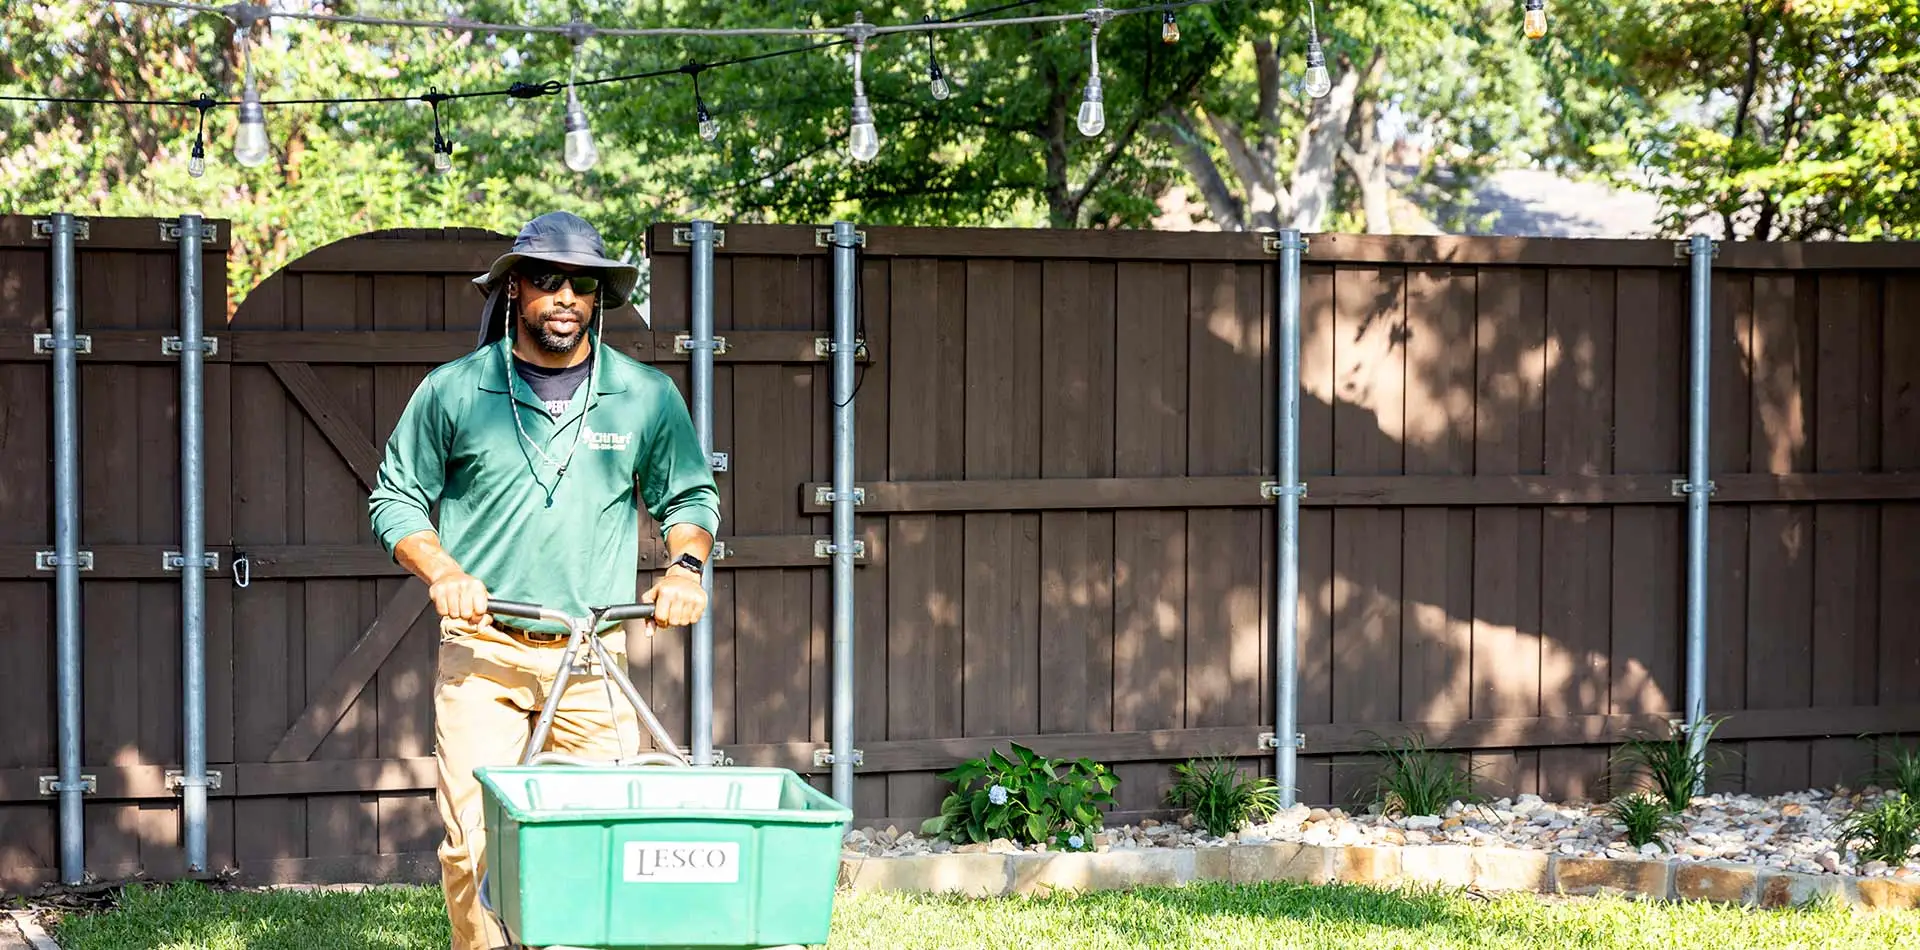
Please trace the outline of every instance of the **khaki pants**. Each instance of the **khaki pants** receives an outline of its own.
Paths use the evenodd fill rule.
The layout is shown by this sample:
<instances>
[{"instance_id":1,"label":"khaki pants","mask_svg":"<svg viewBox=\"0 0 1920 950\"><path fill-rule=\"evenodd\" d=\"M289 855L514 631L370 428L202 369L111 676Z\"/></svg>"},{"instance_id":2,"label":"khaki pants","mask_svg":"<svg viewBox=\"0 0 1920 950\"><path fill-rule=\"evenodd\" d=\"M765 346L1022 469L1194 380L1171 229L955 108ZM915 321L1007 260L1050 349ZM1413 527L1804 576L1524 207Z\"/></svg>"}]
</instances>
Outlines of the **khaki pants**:
<instances>
[{"instance_id":1,"label":"khaki pants","mask_svg":"<svg viewBox=\"0 0 1920 950\"><path fill-rule=\"evenodd\" d=\"M555 680L566 642L536 643L520 639L491 624L483 626L443 618L434 701L438 806L446 834L438 850L454 950L493 950L510 946L490 914L480 905L478 889L486 866L482 793L473 771L484 765L512 765L519 761ZM635 711L585 648L580 658L587 671L573 671L558 707L545 750L608 760L640 750L644 736ZM626 663L625 631L616 627L601 640L617 663ZM609 692L617 718L609 716ZM608 726L617 721L617 733Z\"/></svg>"}]
</instances>

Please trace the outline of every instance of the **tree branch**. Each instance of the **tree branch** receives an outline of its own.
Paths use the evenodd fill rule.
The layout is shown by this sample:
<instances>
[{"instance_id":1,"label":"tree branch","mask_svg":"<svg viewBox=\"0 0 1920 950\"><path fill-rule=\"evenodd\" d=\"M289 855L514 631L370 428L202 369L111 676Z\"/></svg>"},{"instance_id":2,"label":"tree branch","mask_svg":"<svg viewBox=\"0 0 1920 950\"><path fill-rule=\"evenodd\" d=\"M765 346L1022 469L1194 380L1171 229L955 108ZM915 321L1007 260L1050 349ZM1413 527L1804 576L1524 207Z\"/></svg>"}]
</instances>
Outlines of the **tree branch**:
<instances>
[{"instance_id":1,"label":"tree branch","mask_svg":"<svg viewBox=\"0 0 1920 950\"><path fill-rule=\"evenodd\" d=\"M1163 121L1155 126L1173 142L1188 173L1194 180L1209 209L1210 216L1224 229L1245 230L1247 226L1243 206L1228 185L1217 164L1205 148L1201 137L1187 114L1170 105L1162 110Z\"/></svg>"},{"instance_id":2,"label":"tree branch","mask_svg":"<svg viewBox=\"0 0 1920 950\"><path fill-rule=\"evenodd\" d=\"M1120 156L1124 153L1145 123L1148 117L1175 102L1187 100L1206 74L1204 70L1196 70L1188 75L1169 95L1150 107L1144 104L1132 116L1115 138L1113 146L1108 150L1078 193L1071 198L1069 204L1069 222L1076 221L1085 201L1100 185Z\"/></svg>"},{"instance_id":3,"label":"tree branch","mask_svg":"<svg viewBox=\"0 0 1920 950\"><path fill-rule=\"evenodd\" d=\"M1274 39L1265 36L1254 39L1254 46L1257 82L1257 101L1255 127L1257 148L1264 162L1271 167L1278 162L1278 140L1279 118L1278 109L1280 74Z\"/></svg>"}]
</instances>

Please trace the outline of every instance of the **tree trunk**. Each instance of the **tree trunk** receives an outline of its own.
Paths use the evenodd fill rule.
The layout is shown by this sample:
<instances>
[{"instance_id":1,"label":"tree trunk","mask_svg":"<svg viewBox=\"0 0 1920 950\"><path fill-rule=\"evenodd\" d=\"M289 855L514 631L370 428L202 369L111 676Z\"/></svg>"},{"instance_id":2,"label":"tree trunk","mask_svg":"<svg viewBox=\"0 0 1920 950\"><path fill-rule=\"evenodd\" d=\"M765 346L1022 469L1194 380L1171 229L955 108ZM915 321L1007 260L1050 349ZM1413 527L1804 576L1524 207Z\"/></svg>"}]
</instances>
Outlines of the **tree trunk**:
<instances>
[{"instance_id":1,"label":"tree trunk","mask_svg":"<svg viewBox=\"0 0 1920 950\"><path fill-rule=\"evenodd\" d=\"M1343 150L1343 158L1351 169L1361 189L1366 232L1370 234L1393 234L1390 211L1390 190L1387 174L1386 148L1378 132L1379 113L1378 91L1384 79L1385 69L1384 48L1376 46L1365 74L1349 131L1351 142Z\"/></svg>"},{"instance_id":2,"label":"tree trunk","mask_svg":"<svg viewBox=\"0 0 1920 950\"><path fill-rule=\"evenodd\" d=\"M1313 102L1308 123L1301 132L1292 179L1293 209L1286 219L1286 226L1304 231L1320 230L1332 204L1338 162L1353 112L1361 75L1343 55L1340 59L1340 76L1329 93Z\"/></svg>"},{"instance_id":3,"label":"tree trunk","mask_svg":"<svg viewBox=\"0 0 1920 950\"><path fill-rule=\"evenodd\" d=\"M1072 228L1075 224L1075 210L1072 191L1068 181L1067 111L1068 99L1063 79L1049 60L1044 73L1044 80L1050 93L1044 128L1040 132L1045 143L1046 191L1050 228Z\"/></svg>"},{"instance_id":4,"label":"tree trunk","mask_svg":"<svg viewBox=\"0 0 1920 950\"><path fill-rule=\"evenodd\" d=\"M1200 136L1189 117L1179 109L1170 106L1163 110L1163 122L1157 126L1161 134L1175 145L1182 163L1194 181L1208 208L1211 219L1223 230L1242 231L1248 228L1243 206L1207 152Z\"/></svg>"}]
</instances>

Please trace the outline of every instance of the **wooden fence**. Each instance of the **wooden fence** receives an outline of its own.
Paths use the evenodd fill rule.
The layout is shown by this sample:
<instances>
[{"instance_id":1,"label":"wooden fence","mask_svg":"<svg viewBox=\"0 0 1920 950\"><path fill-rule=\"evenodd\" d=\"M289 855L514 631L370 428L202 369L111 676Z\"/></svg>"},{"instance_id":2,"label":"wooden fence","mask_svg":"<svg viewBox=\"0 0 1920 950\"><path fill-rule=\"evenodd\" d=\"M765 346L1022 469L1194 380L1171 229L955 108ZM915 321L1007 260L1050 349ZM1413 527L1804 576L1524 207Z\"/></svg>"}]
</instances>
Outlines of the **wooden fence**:
<instances>
[{"instance_id":1,"label":"wooden fence","mask_svg":"<svg viewBox=\"0 0 1920 950\"><path fill-rule=\"evenodd\" d=\"M862 820L911 821L938 808L941 768L1011 741L1117 765L1121 812L1158 810L1172 761L1220 752L1266 768L1272 711L1273 504L1259 490L1273 472L1275 263L1258 235L868 228L860 262L861 375L857 398L858 537L867 545L856 572L856 806ZM1302 582L1300 604L1301 799L1344 803L1366 782L1371 739L1411 731L1473 757L1488 792L1605 796L1607 745L1633 729L1661 730L1682 705L1683 527L1687 261L1667 242L1317 236L1304 263ZM430 693L435 629L424 595L371 541L364 502L381 443L424 372L471 349L480 300L467 281L506 245L502 236L470 231L382 232L316 250L253 290L227 325L220 221L208 254L207 518L219 570L208 575L212 862L254 880L434 879ZM1920 560L1898 545L1920 525L1920 256L1908 244L1722 246L1714 276L1709 702L1732 755L1717 785L1763 792L1857 780L1867 760L1860 734L1920 733ZM82 421L85 677L88 867L100 877L181 870L177 799L164 780L180 758L178 575L160 566L178 536L177 373L158 340L177 325L172 246L150 220L96 219L78 247ZM715 744L738 764L779 764L825 779L830 689L829 516L813 492L831 479L830 367L816 346L831 325L831 260L810 227L728 226L715 262L715 450L728 454L715 608ZM50 374L30 335L46 325L48 251L21 217L0 222L0 681L0 887L55 879L55 808L37 786L55 763L52 582L31 555L51 545ZM688 251L663 224L650 230L653 327L626 310L611 313L609 340L687 382ZM686 735L687 630L634 643L633 675L675 735Z\"/></svg>"}]
</instances>

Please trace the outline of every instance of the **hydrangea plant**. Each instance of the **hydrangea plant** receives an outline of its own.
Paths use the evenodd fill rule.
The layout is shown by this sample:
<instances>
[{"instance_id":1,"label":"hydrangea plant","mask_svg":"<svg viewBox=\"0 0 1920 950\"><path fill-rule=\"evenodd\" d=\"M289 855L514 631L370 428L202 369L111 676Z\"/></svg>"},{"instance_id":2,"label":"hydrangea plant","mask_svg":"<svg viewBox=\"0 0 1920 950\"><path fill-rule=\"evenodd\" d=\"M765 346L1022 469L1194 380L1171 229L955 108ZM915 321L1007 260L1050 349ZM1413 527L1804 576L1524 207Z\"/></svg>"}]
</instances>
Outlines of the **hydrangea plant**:
<instances>
[{"instance_id":1,"label":"hydrangea plant","mask_svg":"<svg viewBox=\"0 0 1920 950\"><path fill-rule=\"evenodd\" d=\"M1014 742L1012 758L995 749L986 758L971 760L939 776L953 785L939 816L927 822L922 831L958 844L983 843L1002 837L1025 845L1044 844L1064 850L1087 850L1103 824L1102 806L1111 805L1119 779L1105 766L1086 758L1071 760L1046 758Z\"/></svg>"}]
</instances>

